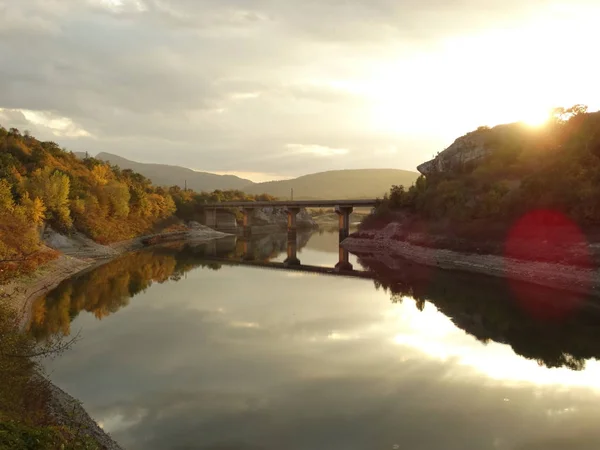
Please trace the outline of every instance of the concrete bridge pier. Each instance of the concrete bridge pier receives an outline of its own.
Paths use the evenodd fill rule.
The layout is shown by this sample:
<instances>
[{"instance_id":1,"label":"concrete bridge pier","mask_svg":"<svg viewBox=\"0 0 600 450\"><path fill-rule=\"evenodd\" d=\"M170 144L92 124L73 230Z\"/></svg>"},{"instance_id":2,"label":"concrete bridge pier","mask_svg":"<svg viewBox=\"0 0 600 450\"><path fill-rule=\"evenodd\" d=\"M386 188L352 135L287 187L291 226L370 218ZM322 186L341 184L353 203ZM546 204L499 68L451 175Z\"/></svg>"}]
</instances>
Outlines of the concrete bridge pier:
<instances>
[{"instance_id":1,"label":"concrete bridge pier","mask_svg":"<svg viewBox=\"0 0 600 450\"><path fill-rule=\"evenodd\" d=\"M256 258L254 256L253 247L251 241L248 239L243 239L241 240L242 244L242 260L245 261L252 261Z\"/></svg>"},{"instance_id":2,"label":"concrete bridge pier","mask_svg":"<svg viewBox=\"0 0 600 450\"><path fill-rule=\"evenodd\" d=\"M295 232L288 231L287 248L287 257L283 264L286 266L297 266L301 265L301 263L297 256L297 237Z\"/></svg>"},{"instance_id":3,"label":"concrete bridge pier","mask_svg":"<svg viewBox=\"0 0 600 450\"><path fill-rule=\"evenodd\" d=\"M340 243L349 236L350 224L350 215L353 211L353 207L349 206L336 206L335 209L336 214L338 214L339 222L339 237Z\"/></svg>"},{"instance_id":4,"label":"concrete bridge pier","mask_svg":"<svg viewBox=\"0 0 600 450\"><path fill-rule=\"evenodd\" d=\"M335 265L335 269L337 272L344 271L350 271L354 270L352 265L349 261L349 251L341 247L339 247L339 262Z\"/></svg>"},{"instance_id":5,"label":"concrete bridge pier","mask_svg":"<svg viewBox=\"0 0 600 450\"><path fill-rule=\"evenodd\" d=\"M205 221L205 225L213 229L217 227L217 209L215 208L204 208Z\"/></svg>"},{"instance_id":6,"label":"concrete bridge pier","mask_svg":"<svg viewBox=\"0 0 600 450\"><path fill-rule=\"evenodd\" d=\"M251 216L253 209L249 208L242 208L243 217L242 221L243 231L243 236L248 237L251 235Z\"/></svg>"},{"instance_id":7,"label":"concrete bridge pier","mask_svg":"<svg viewBox=\"0 0 600 450\"><path fill-rule=\"evenodd\" d=\"M215 257L217 256L217 247L216 242L218 242L215 239L211 240L206 243L205 252L206 256Z\"/></svg>"},{"instance_id":8,"label":"concrete bridge pier","mask_svg":"<svg viewBox=\"0 0 600 450\"><path fill-rule=\"evenodd\" d=\"M286 207L285 210L287 212L288 224L287 223L288 229L288 234L291 232L296 233L297 227L297 215L300 211L300 207Z\"/></svg>"}]
</instances>

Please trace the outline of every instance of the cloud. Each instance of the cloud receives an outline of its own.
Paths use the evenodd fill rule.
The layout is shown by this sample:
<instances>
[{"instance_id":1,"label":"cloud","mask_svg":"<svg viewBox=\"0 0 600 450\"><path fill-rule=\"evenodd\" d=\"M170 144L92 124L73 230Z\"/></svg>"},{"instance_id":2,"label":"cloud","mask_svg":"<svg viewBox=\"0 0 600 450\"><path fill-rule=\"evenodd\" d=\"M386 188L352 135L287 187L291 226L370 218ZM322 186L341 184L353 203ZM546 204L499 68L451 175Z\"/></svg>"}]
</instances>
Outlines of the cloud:
<instances>
[{"instance_id":1,"label":"cloud","mask_svg":"<svg viewBox=\"0 0 600 450\"><path fill-rule=\"evenodd\" d=\"M9 124L13 127L33 132L41 138L48 138L49 136L71 138L92 137L92 135L84 129L80 127L67 117L61 117L51 112L13 109L4 109L0 108L0 123L5 125Z\"/></svg>"},{"instance_id":2,"label":"cloud","mask_svg":"<svg viewBox=\"0 0 600 450\"><path fill-rule=\"evenodd\" d=\"M554 31L563 29L561 19L574 23L593 2L586 0L572 1L569 12L558 11L551 0L510 1L374 0L309 0L305 1L233 0L0 0L0 108L45 114L53 120L70 120L62 131L37 124L43 138L59 137L70 149L93 152L107 151L140 161L179 164L204 170L272 173L283 177L324 170L365 167L413 168L465 132L474 120L488 121L481 111L486 94L471 98L465 92L473 77L493 84L497 77L476 67L480 56L497 68L511 68L511 50L496 44L490 54L478 53L478 47L466 45L461 58L436 56L448 41L460 37L477 42L477 34L489 28L507 32L528 23L554 16ZM589 79L578 91L589 95L594 73L588 60L581 68ZM478 111L477 118L455 123L446 118L464 116L466 111ZM519 58L520 73L531 73L524 58ZM551 61L574 52L561 47ZM586 35L591 42L595 36L592 26ZM427 64L413 57L426 54ZM495 96L487 103L490 109L499 98ZM396 153L380 149L398 148ZM457 103L465 110L455 112Z\"/></svg>"},{"instance_id":3,"label":"cloud","mask_svg":"<svg viewBox=\"0 0 600 450\"><path fill-rule=\"evenodd\" d=\"M271 173L253 172L227 171L215 171L214 173L221 175L231 175L250 180L257 183L272 181L283 180L291 178L291 177L282 176L277 174Z\"/></svg>"},{"instance_id":4,"label":"cloud","mask_svg":"<svg viewBox=\"0 0 600 450\"><path fill-rule=\"evenodd\" d=\"M325 146L319 145L292 144L291 144L287 144L285 147L293 153L298 154L310 154L321 157L334 156L338 156L345 155L349 153L349 149L339 148L333 148Z\"/></svg>"},{"instance_id":5,"label":"cloud","mask_svg":"<svg viewBox=\"0 0 600 450\"><path fill-rule=\"evenodd\" d=\"M57 116L50 112L25 110L21 110L22 113L26 120L36 125L39 125L48 129L56 136L75 137L91 137L90 133L79 127L69 118Z\"/></svg>"}]
</instances>

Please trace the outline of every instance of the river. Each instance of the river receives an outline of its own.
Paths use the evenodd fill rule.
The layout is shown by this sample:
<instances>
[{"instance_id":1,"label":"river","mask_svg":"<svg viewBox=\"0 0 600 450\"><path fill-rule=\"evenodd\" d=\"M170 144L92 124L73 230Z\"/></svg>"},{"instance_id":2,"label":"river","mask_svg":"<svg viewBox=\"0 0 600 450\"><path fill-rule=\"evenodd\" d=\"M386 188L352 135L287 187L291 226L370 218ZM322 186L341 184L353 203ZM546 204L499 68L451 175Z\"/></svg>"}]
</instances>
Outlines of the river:
<instances>
[{"instance_id":1,"label":"river","mask_svg":"<svg viewBox=\"0 0 600 450\"><path fill-rule=\"evenodd\" d=\"M356 271L372 272L376 280L265 266L264 261L283 262L288 258L285 234L245 242L228 239L206 246L171 244L127 255L62 283L57 289L34 302L31 330L39 339L58 334L81 336L72 348L45 364L53 382L83 402L85 408L123 447L132 450L198 449L239 450L279 449L294 450L430 449L459 450L513 449L517 450L600 449L600 364L600 314L594 304L573 299L567 294L533 288L514 289L504 281L416 267L404 261L381 261L371 255L350 256L348 261ZM337 233L319 232L298 235L297 258L305 265L333 268L339 260ZM249 254L264 266L231 265L225 260L240 261ZM524 305L522 296L535 300Z\"/></svg>"}]
</instances>

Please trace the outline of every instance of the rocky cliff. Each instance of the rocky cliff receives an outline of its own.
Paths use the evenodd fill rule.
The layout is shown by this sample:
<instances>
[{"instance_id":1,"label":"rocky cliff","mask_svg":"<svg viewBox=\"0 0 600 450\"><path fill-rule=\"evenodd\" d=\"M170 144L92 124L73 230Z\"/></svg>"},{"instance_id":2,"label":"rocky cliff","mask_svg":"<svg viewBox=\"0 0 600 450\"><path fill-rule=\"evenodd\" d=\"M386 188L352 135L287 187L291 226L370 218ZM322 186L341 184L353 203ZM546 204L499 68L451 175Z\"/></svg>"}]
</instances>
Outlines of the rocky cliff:
<instances>
[{"instance_id":1,"label":"rocky cliff","mask_svg":"<svg viewBox=\"0 0 600 450\"><path fill-rule=\"evenodd\" d=\"M426 175L437 172L453 171L463 166L467 163L476 161L484 157L489 154L490 148L486 145L488 128L481 128L455 140L453 144L441 152L432 160L426 162L418 166L417 169L421 174Z\"/></svg>"},{"instance_id":2,"label":"rocky cliff","mask_svg":"<svg viewBox=\"0 0 600 450\"><path fill-rule=\"evenodd\" d=\"M455 140L453 144L439 153L435 158L418 166L417 170L423 175L434 173L459 171L467 166L475 166L481 160L493 152L500 142L515 138L522 139L526 138L527 134L531 134L532 130L526 128L523 124L518 123L500 125L493 128L485 127L481 127Z\"/></svg>"}]
</instances>

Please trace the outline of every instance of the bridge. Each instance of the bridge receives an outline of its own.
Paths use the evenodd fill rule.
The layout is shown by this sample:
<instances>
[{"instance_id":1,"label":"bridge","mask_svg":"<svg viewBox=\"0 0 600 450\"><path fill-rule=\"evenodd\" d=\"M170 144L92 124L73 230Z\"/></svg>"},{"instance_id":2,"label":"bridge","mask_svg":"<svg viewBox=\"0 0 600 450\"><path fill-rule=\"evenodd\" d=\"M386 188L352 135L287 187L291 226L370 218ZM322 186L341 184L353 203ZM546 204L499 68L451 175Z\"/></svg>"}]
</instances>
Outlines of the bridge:
<instances>
[{"instance_id":1,"label":"bridge","mask_svg":"<svg viewBox=\"0 0 600 450\"><path fill-rule=\"evenodd\" d=\"M205 212L206 221L206 225L213 228L217 227L217 210L224 209L239 208L243 214L243 226L245 235L249 234L251 223L251 213L254 209L267 207L282 208L287 212L287 225L288 233L295 233L297 229L296 219L299 212L302 208L313 207L317 208L326 207L333 207L339 218L339 225L340 239L342 240L349 235L350 219L350 215L355 207L375 207L379 201L375 199L360 199L356 200L303 200L240 202L234 202L208 203L202 206Z\"/></svg>"}]
</instances>

